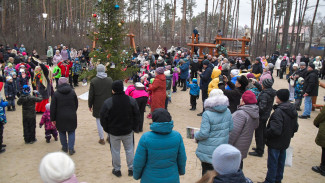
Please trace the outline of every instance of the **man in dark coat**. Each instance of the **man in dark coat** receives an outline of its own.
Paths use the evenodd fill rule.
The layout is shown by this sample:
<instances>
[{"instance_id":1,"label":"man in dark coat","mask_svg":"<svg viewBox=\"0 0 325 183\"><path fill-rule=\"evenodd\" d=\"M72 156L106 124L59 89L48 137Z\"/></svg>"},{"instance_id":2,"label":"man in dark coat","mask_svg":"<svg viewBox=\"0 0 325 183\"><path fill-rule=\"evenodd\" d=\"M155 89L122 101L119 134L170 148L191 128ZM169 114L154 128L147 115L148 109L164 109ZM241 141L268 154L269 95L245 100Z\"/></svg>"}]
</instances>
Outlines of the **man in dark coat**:
<instances>
[{"instance_id":1,"label":"man in dark coat","mask_svg":"<svg viewBox=\"0 0 325 183\"><path fill-rule=\"evenodd\" d=\"M137 103L135 99L129 96L125 95L123 83L121 80L113 81L112 87L112 91L113 97L106 99L101 109L100 116L100 121L103 128L105 132L109 133L109 140L111 151L113 168L112 172L115 176L119 177L121 176L120 151L120 145L121 140L125 149L128 169L128 175L133 177L133 170L134 148L134 136L133 132L139 133L140 114L139 109Z\"/></svg>"},{"instance_id":2,"label":"man in dark coat","mask_svg":"<svg viewBox=\"0 0 325 183\"><path fill-rule=\"evenodd\" d=\"M32 96L30 94L30 88L28 85L24 85L22 90L22 94L18 100L17 103L18 105L22 105L23 121L23 127L24 139L26 144L32 144L37 141L36 136L35 138L36 118L35 104L36 102L40 102L44 99L39 95L38 97Z\"/></svg>"},{"instance_id":3,"label":"man in dark coat","mask_svg":"<svg viewBox=\"0 0 325 183\"><path fill-rule=\"evenodd\" d=\"M262 65L261 60L258 56L255 60L255 64L252 65L252 73L254 74L255 78L259 78L263 72L263 69Z\"/></svg>"},{"instance_id":4,"label":"man in dark coat","mask_svg":"<svg viewBox=\"0 0 325 183\"><path fill-rule=\"evenodd\" d=\"M207 60L205 60L201 63L203 64L202 69L203 67L202 72L198 72L198 73L200 77L200 87L202 94L202 101L204 104L205 99L209 98L208 97L208 86L211 80L212 80L211 76L213 68L213 65ZM202 112L196 115L201 116L203 116L202 115L204 111L204 106L203 108L203 112Z\"/></svg>"},{"instance_id":5,"label":"man in dark coat","mask_svg":"<svg viewBox=\"0 0 325 183\"><path fill-rule=\"evenodd\" d=\"M268 169L265 181L267 183L281 182L283 178L283 174L284 170L286 155L286 149L289 147L291 139L297 131L299 126L297 120L297 112L294 105L289 102L289 89L281 89L276 92L276 96L275 100L278 105L273 106L274 110L271 116L267 126L266 133L266 144L268 147L268 158L267 165Z\"/></svg>"},{"instance_id":6,"label":"man in dark coat","mask_svg":"<svg viewBox=\"0 0 325 183\"><path fill-rule=\"evenodd\" d=\"M107 75L105 72L105 66L101 64L100 63L97 67L97 73L96 77L91 80L88 98L88 106L93 115L96 119L98 133L100 138L99 143L103 145L105 144L104 135L103 129L100 123L100 111L103 104L106 99L111 97L112 95L112 85L113 81L111 77L107 77Z\"/></svg>"},{"instance_id":7,"label":"man in dark coat","mask_svg":"<svg viewBox=\"0 0 325 183\"><path fill-rule=\"evenodd\" d=\"M262 91L259 95L257 100L257 104L259 108L259 125L257 129L255 131L255 135L256 147L253 152L249 152L249 155L260 157L262 157L264 153L266 127L267 121L271 113L275 95L276 95L276 91L272 88L273 83L273 79L264 79L262 83Z\"/></svg>"},{"instance_id":8,"label":"man in dark coat","mask_svg":"<svg viewBox=\"0 0 325 183\"><path fill-rule=\"evenodd\" d=\"M310 118L310 114L312 110L312 100L313 96L318 96L319 80L318 76L318 72L319 71L315 70L315 65L310 63L307 69L308 72L307 72L305 80L303 87L303 91L305 99L305 105L303 114L299 116L299 118L304 119Z\"/></svg>"},{"instance_id":9,"label":"man in dark coat","mask_svg":"<svg viewBox=\"0 0 325 183\"><path fill-rule=\"evenodd\" d=\"M77 96L75 92L68 83L68 78L64 77L61 77L58 82L57 91L53 94L51 102L50 113L51 121L55 123L58 131L59 131L60 141L62 146L62 150L67 153L69 149L69 154L72 155L75 153L74 147L75 139L75 130L77 127L77 117L78 101ZM68 135L68 143L67 140L67 133Z\"/></svg>"},{"instance_id":10,"label":"man in dark coat","mask_svg":"<svg viewBox=\"0 0 325 183\"><path fill-rule=\"evenodd\" d=\"M190 64L191 74L191 81L193 78L197 78L197 73L199 69L200 64L198 59L197 56L194 56L193 58L193 62L192 60Z\"/></svg>"},{"instance_id":11,"label":"man in dark coat","mask_svg":"<svg viewBox=\"0 0 325 183\"><path fill-rule=\"evenodd\" d=\"M223 82L219 82L218 86L219 88L219 89L223 90L225 96L226 95L228 97L229 101L229 107L228 107L232 114L233 113L237 110L238 105L240 104L240 100L242 96L242 95L245 91L248 84L248 80L245 75L244 77L243 75L237 78L237 80L235 84L233 84L229 79L228 81L228 77L224 75L223 78ZM225 84L229 86L231 90L226 90L225 88Z\"/></svg>"}]
</instances>

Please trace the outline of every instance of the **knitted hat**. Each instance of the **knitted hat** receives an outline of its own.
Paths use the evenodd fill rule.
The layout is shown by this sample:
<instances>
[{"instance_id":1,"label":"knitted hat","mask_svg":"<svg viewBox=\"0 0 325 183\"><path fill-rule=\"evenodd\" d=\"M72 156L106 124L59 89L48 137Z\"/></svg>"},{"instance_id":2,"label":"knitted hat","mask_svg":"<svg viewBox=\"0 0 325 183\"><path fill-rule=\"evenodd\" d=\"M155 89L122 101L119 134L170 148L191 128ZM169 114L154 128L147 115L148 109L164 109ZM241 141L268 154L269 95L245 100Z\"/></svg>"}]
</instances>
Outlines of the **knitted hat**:
<instances>
[{"instance_id":1,"label":"knitted hat","mask_svg":"<svg viewBox=\"0 0 325 183\"><path fill-rule=\"evenodd\" d=\"M11 76L7 76L6 79L7 82L13 79L12 78Z\"/></svg>"},{"instance_id":2,"label":"knitted hat","mask_svg":"<svg viewBox=\"0 0 325 183\"><path fill-rule=\"evenodd\" d=\"M50 110L50 103L47 103L45 106L46 110Z\"/></svg>"},{"instance_id":3,"label":"knitted hat","mask_svg":"<svg viewBox=\"0 0 325 183\"><path fill-rule=\"evenodd\" d=\"M276 92L276 96L283 102L285 102L289 100L290 93L288 89L281 89Z\"/></svg>"},{"instance_id":4,"label":"knitted hat","mask_svg":"<svg viewBox=\"0 0 325 183\"><path fill-rule=\"evenodd\" d=\"M247 76L248 79L252 79L250 78L254 79L255 79L255 78L254 74L250 73L248 73Z\"/></svg>"},{"instance_id":5,"label":"knitted hat","mask_svg":"<svg viewBox=\"0 0 325 183\"><path fill-rule=\"evenodd\" d=\"M248 90L244 92L242 96L242 100L243 100L245 104L255 104L257 103L256 96L252 91Z\"/></svg>"},{"instance_id":6,"label":"knitted hat","mask_svg":"<svg viewBox=\"0 0 325 183\"><path fill-rule=\"evenodd\" d=\"M312 63L311 62L308 66L312 68L314 70L315 69L315 65Z\"/></svg>"},{"instance_id":7,"label":"knitted hat","mask_svg":"<svg viewBox=\"0 0 325 183\"><path fill-rule=\"evenodd\" d=\"M30 87L28 85L24 85L22 90L23 94L28 94L32 91L30 91Z\"/></svg>"},{"instance_id":8,"label":"knitted hat","mask_svg":"<svg viewBox=\"0 0 325 183\"><path fill-rule=\"evenodd\" d=\"M210 62L207 60L205 60L201 63L204 65L209 65Z\"/></svg>"},{"instance_id":9,"label":"knitted hat","mask_svg":"<svg viewBox=\"0 0 325 183\"><path fill-rule=\"evenodd\" d=\"M231 73L233 76L237 76L239 74L239 70L237 69L233 69L232 71L231 69Z\"/></svg>"},{"instance_id":10,"label":"knitted hat","mask_svg":"<svg viewBox=\"0 0 325 183\"><path fill-rule=\"evenodd\" d=\"M113 82L112 85L112 90L116 93L121 92L125 91L124 90L123 82L121 80L117 80Z\"/></svg>"},{"instance_id":11,"label":"knitted hat","mask_svg":"<svg viewBox=\"0 0 325 183\"><path fill-rule=\"evenodd\" d=\"M68 83L68 78L64 77L60 77L58 81L58 85L62 85L63 84Z\"/></svg>"},{"instance_id":12,"label":"knitted hat","mask_svg":"<svg viewBox=\"0 0 325 183\"><path fill-rule=\"evenodd\" d=\"M248 78L247 80L246 76L242 75L243 76L237 77L237 81L241 84L241 88L246 88L246 87L248 84Z\"/></svg>"},{"instance_id":13,"label":"knitted hat","mask_svg":"<svg viewBox=\"0 0 325 183\"><path fill-rule=\"evenodd\" d=\"M209 93L209 97L222 96L224 95L223 91L220 89L215 89L211 90L211 92Z\"/></svg>"},{"instance_id":14,"label":"knitted hat","mask_svg":"<svg viewBox=\"0 0 325 183\"><path fill-rule=\"evenodd\" d=\"M158 75L160 74L164 74L164 67L159 67L155 70Z\"/></svg>"},{"instance_id":15,"label":"knitted hat","mask_svg":"<svg viewBox=\"0 0 325 183\"><path fill-rule=\"evenodd\" d=\"M265 79L262 81L262 85L265 87L263 88L271 88L273 85L273 80L271 79Z\"/></svg>"},{"instance_id":16,"label":"knitted hat","mask_svg":"<svg viewBox=\"0 0 325 183\"><path fill-rule=\"evenodd\" d=\"M152 121L155 122L168 122L172 121L172 118L170 114L166 109L162 108L158 108L154 110L152 114Z\"/></svg>"},{"instance_id":17,"label":"knitted hat","mask_svg":"<svg viewBox=\"0 0 325 183\"><path fill-rule=\"evenodd\" d=\"M306 63L304 62L300 62L300 66L306 66Z\"/></svg>"},{"instance_id":18,"label":"knitted hat","mask_svg":"<svg viewBox=\"0 0 325 183\"><path fill-rule=\"evenodd\" d=\"M240 165L241 161L241 154L239 150L233 146L228 144L220 144L214 151L212 157L212 164L214 168L214 169L218 174L223 175L235 173L239 170Z\"/></svg>"},{"instance_id":19,"label":"knitted hat","mask_svg":"<svg viewBox=\"0 0 325 183\"><path fill-rule=\"evenodd\" d=\"M268 64L269 70L272 70L274 67L275 66L271 63Z\"/></svg>"},{"instance_id":20,"label":"knitted hat","mask_svg":"<svg viewBox=\"0 0 325 183\"><path fill-rule=\"evenodd\" d=\"M293 67L297 67L298 69L298 64L294 63L296 64L293 64Z\"/></svg>"},{"instance_id":21,"label":"knitted hat","mask_svg":"<svg viewBox=\"0 0 325 183\"><path fill-rule=\"evenodd\" d=\"M22 55L25 56L28 54L26 52L22 52Z\"/></svg>"},{"instance_id":22,"label":"knitted hat","mask_svg":"<svg viewBox=\"0 0 325 183\"><path fill-rule=\"evenodd\" d=\"M97 72L105 72L105 66L101 64L97 65Z\"/></svg>"},{"instance_id":23,"label":"knitted hat","mask_svg":"<svg viewBox=\"0 0 325 183\"><path fill-rule=\"evenodd\" d=\"M255 61L259 61L260 63L261 59L260 56L259 58L258 56L255 60Z\"/></svg>"},{"instance_id":24,"label":"knitted hat","mask_svg":"<svg viewBox=\"0 0 325 183\"><path fill-rule=\"evenodd\" d=\"M43 182L50 183L57 183L62 182L68 179L74 175L75 168L75 164L74 163L70 157L64 153L60 152L53 152L55 153L50 153L45 156L41 161L39 169L41 178Z\"/></svg>"},{"instance_id":25,"label":"knitted hat","mask_svg":"<svg viewBox=\"0 0 325 183\"><path fill-rule=\"evenodd\" d=\"M197 84L197 80L198 79L194 78L193 77L192 82Z\"/></svg>"},{"instance_id":26,"label":"knitted hat","mask_svg":"<svg viewBox=\"0 0 325 183\"><path fill-rule=\"evenodd\" d=\"M298 79L298 83L301 84L304 82L304 78L300 77Z\"/></svg>"}]
</instances>

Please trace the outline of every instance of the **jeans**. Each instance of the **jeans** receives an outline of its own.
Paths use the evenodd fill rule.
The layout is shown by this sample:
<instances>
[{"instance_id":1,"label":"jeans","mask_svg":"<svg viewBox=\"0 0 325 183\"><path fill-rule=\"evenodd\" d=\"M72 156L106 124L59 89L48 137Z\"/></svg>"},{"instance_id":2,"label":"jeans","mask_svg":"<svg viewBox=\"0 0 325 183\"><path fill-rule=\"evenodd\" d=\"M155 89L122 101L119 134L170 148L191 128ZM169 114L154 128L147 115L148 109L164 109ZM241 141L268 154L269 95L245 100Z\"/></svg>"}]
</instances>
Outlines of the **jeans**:
<instances>
[{"instance_id":1,"label":"jeans","mask_svg":"<svg viewBox=\"0 0 325 183\"><path fill-rule=\"evenodd\" d=\"M60 140L62 147L62 149L67 150L67 149L72 150L74 150L75 136L75 131L59 131ZM67 132L68 134L68 143L67 140Z\"/></svg>"},{"instance_id":2,"label":"jeans","mask_svg":"<svg viewBox=\"0 0 325 183\"><path fill-rule=\"evenodd\" d=\"M7 100L8 104L8 107L12 107L10 106L15 107L15 99L9 99Z\"/></svg>"},{"instance_id":3,"label":"jeans","mask_svg":"<svg viewBox=\"0 0 325 183\"><path fill-rule=\"evenodd\" d=\"M305 99L305 103L304 101L305 106L304 109L303 116L307 116L311 114L312 108L312 96L306 96Z\"/></svg>"},{"instance_id":4,"label":"jeans","mask_svg":"<svg viewBox=\"0 0 325 183\"><path fill-rule=\"evenodd\" d=\"M121 142L122 142L124 147L127 163L128 168L129 170L133 170L134 150L134 135L132 131L131 133L126 135L120 136L116 136L109 134L109 140L112 157L112 162L114 170L120 170L121 168L120 154Z\"/></svg>"},{"instance_id":5,"label":"jeans","mask_svg":"<svg viewBox=\"0 0 325 183\"><path fill-rule=\"evenodd\" d=\"M295 104L296 110L300 110L301 105L302 101L302 97L301 99L295 99Z\"/></svg>"},{"instance_id":6,"label":"jeans","mask_svg":"<svg viewBox=\"0 0 325 183\"><path fill-rule=\"evenodd\" d=\"M100 118L96 118L96 120L97 128L100 139L104 139L104 134L103 127L102 127L100 122Z\"/></svg>"},{"instance_id":7,"label":"jeans","mask_svg":"<svg viewBox=\"0 0 325 183\"><path fill-rule=\"evenodd\" d=\"M265 181L265 183L270 183L279 182L283 179L283 175L285 163L286 155L286 150L280 150L269 148L268 149L268 156L267 165L268 169L267 174Z\"/></svg>"}]
</instances>

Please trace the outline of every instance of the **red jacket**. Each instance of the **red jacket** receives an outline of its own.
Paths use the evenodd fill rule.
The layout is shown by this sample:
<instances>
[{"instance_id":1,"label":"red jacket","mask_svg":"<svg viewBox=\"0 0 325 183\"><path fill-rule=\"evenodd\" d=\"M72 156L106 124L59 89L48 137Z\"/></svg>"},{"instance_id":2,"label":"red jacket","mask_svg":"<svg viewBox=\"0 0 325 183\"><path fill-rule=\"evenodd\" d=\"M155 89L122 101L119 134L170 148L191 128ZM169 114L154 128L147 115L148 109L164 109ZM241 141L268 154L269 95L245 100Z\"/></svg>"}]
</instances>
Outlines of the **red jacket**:
<instances>
[{"instance_id":1,"label":"red jacket","mask_svg":"<svg viewBox=\"0 0 325 183\"><path fill-rule=\"evenodd\" d=\"M69 62L69 65L65 66L64 66L62 62L60 62L59 61L58 66L61 70L61 77L69 77L69 71L73 64L72 62Z\"/></svg>"},{"instance_id":2,"label":"red jacket","mask_svg":"<svg viewBox=\"0 0 325 183\"><path fill-rule=\"evenodd\" d=\"M151 112L152 112L157 108L165 108L166 92L166 78L164 74L160 74L155 77L155 79L151 85L149 85L149 91L152 91L152 97L151 108Z\"/></svg>"}]
</instances>

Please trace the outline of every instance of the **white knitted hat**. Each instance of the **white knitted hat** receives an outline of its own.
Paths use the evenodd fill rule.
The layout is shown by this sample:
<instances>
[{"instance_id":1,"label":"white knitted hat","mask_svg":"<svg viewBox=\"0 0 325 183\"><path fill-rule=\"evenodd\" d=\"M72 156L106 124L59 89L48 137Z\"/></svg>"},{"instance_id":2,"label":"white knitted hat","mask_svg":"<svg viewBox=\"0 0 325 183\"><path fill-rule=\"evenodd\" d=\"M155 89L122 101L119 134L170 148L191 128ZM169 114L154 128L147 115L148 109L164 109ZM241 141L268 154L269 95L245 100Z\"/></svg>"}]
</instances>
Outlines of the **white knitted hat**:
<instances>
[{"instance_id":1,"label":"white knitted hat","mask_svg":"<svg viewBox=\"0 0 325 183\"><path fill-rule=\"evenodd\" d=\"M40 164L40 168L39 168L41 179L46 183L59 183L64 181L68 179L72 176L73 176L75 169L75 165L71 158L67 155L65 153L59 152L53 152L55 153L50 153L45 156L42 160Z\"/></svg>"},{"instance_id":2,"label":"white knitted hat","mask_svg":"<svg viewBox=\"0 0 325 183\"><path fill-rule=\"evenodd\" d=\"M209 97L222 96L224 95L223 91L220 89L215 89L211 90L211 92L209 93Z\"/></svg>"},{"instance_id":3,"label":"white knitted hat","mask_svg":"<svg viewBox=\"0 0 325 183\"><path fill-rule=\"evenodd\" d=\"M233 69L232 71L231 69L231 73L233 76L237 76L239 74L239 70L237 69Z\"/></svg>"},{"instance_id":4,"label":"white knitted hat","mask_svg":"<svg viewBox=\"0 0 325 183\"><path fill-rule=\"evenodd\" d=\"M241 154L239 150L233 146L228 144L222 144L215 149L212 156L212 164L214 168L214 169L218 174L223 175L234 173L236 173L239 169L241 161Z\"/></svg>"}]
</instances>

